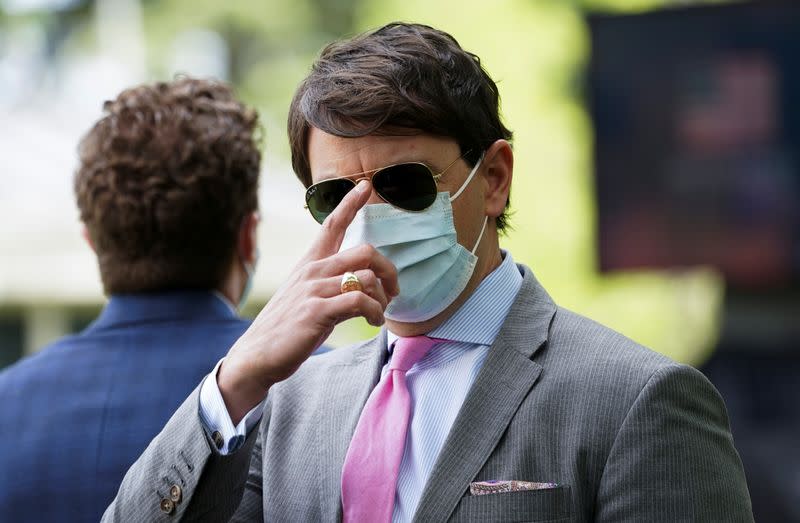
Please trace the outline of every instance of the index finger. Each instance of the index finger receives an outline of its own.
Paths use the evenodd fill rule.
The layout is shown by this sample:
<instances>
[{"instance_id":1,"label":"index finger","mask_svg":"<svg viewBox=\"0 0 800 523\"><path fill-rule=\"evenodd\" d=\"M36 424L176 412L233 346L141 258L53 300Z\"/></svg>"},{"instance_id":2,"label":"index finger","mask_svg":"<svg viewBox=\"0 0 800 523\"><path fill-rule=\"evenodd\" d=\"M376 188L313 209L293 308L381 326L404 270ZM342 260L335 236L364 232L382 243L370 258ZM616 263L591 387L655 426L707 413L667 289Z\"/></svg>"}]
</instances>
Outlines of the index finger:
<instances>
[{"instance_id":1,"label":"index finger","mask_svg":"<svg viewBox=\"0 0 800 523\"><path fill-rule=\"evenodd\" d=\"M331 214L326 218L322 225L322 230L312 245L308 255L311 259L320 259L337 253L343 240L346 229L351 224L357 213L366 203L369 199L372 189L371 183L367 180L360 180L355 188L347 193Z\"/></svg>"}]
</instances>

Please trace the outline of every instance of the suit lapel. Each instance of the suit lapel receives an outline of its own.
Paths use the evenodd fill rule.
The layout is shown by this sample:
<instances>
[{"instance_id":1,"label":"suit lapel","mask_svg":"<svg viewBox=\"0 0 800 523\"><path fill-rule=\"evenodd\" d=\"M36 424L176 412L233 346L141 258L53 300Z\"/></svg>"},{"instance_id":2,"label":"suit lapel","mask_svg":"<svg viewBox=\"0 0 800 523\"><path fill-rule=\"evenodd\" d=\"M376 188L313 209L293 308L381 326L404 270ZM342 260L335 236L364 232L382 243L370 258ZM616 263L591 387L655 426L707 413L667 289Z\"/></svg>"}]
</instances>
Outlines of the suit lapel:
<instances>
[{"instance_id":1,"label":"suit lapel","mask_svg":"<svg viewBox=\"0 0 800 523\"><path fill-rule=\"evenodd\" d=\"M444 521L448 519L471 482L486 462L507 428L519 406L536 382L542 370L541 365L530 360L531 356L546 342L549 326L555 311L555 306L527 268L523 266L524 272L523 284L495 341L488 353L485 361L457 417L425 487L414 518L415 521Z\"/></svg>"},{"instance_id":2,"label":"suit lapel","mask_svg":"<svg viewBox=\"0 0 800 523\"><path fill-rule=\"evenodd\" d=\"M326 431L317 431L318 451L321 461L320 498L325 504L321 516L327 521L341 521L341 474L346 453L364 404L379 378L381 369L387 352L386 345L386 333L384 328L378 336L356 348L351 361L331 366L320 389L326 391L326 398L318 411L319 427L325 427Z\"/></svg>"}]
</instances>

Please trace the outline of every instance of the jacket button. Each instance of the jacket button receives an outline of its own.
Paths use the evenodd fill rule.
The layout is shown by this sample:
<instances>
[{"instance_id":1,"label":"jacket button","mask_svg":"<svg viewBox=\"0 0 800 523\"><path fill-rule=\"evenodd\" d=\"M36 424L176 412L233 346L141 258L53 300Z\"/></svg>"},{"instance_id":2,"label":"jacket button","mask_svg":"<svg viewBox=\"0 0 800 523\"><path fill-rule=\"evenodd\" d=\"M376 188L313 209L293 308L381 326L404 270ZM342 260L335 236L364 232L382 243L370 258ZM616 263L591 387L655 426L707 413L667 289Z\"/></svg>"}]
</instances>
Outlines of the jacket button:
<instances>
[{"instance_id":1,"label":"jacket button","mask_svg":"<svg viewBox=\"0 0 800 523\"><path fill-rule=\"evenodd\" d=\"M182 498L182 490L180 486L176 485L172 485L169 492L171 501L176 504L180 502Z\"/></svg>"},{"instance_id":2,"label":"jacket button","mask_svg":"<svg viewBox=\"0 0 800 523\"><path fill-rule=\"evenodd\" d=\"M221 450L224 445L224 440L222 436L219 431L214 431L211 436L214 443L218 450Z\"/></svg>"},{"instance_id":3,"label":"jacket button","mask_svg":"<svg viewBox=\"0 0 800 523\"><path fill-rule=\"evenodd\" d=\"M160 503L160 507L161 511L168 515L174 513L175 505L172 500L167 498L163 498Z\"/></svg>"}]
</instances>

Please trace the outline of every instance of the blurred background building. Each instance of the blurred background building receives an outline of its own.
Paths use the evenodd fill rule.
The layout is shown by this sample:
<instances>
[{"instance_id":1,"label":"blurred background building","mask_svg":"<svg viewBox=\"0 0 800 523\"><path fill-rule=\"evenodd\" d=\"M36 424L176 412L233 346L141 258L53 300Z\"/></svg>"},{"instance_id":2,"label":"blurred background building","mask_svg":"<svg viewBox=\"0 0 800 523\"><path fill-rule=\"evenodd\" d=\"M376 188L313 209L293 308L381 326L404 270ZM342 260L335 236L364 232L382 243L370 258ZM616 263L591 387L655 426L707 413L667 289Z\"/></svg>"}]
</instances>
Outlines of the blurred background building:
<instances>
[{"instance_id":1,"label":"blurred background building","mask_svg":"<svg viewBox=\"0 0 800 523\"><path fill-rule=\"evenodd\" d=\"M512 191L512 232L501 242L533 270L558 303L589 316L674 359L701 367L725 396L754 497L758 519L800 521L800 408L795 400L800 393L800 297L800 73L791 63L800 53L800 1L700 2L653 0L270 0L169 0L0 0L0 369L63 334L78 331L91 321L105 302L94 256L82 239L72 188L78 140L100 114L102 102L129 86L185 73L232 81L243 99L260 110L266 133L261 190L260 261L246 314L254 315L270 297L313 238L318 227L303 208L303 189L291 171L284 123L292 93L321 47L331 40L400 19L428 23L452 33L466 49L476 52L499 85L506 124L515 132L515 178ZM333 346L346 344L373 332L362 320L340 325L330 340Z\"/></svg>"}]
</instances>

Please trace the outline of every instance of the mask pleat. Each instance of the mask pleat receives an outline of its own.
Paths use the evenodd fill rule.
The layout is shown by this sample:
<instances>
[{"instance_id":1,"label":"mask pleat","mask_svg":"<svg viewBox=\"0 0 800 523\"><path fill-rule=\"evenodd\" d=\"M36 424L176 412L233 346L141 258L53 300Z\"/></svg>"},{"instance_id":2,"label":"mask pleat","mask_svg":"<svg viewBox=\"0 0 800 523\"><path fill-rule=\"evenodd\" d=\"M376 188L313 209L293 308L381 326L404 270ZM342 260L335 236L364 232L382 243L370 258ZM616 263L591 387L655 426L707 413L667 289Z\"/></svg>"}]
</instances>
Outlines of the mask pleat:
<instances>
[{"instance_id":1,"label":"mask pleat","mask_svg":"<svg viewBox=\"0 0 800 523\"><path fill-rule=\"evenodd\" d=\"M431 257L444 253L453 247L457 242L455 234L444 236L429 239L377 247L380 253L389 258L399 271L413 266ZM424 242L424 249L421 247Z\"/></svg>"},{"instance_id":2,"label":"mask pleat","mask_svg":"<svg viewBox=\"0 0 800 523\"><path fill-rule=\"evenodd\" d=\"M394 298L385 311L386 317L397 321L412 322L424 321L438 314L454 301L466 286L474 270L477 257L457 242L457 235L453 219L449 193L441 191L430 208L420 212L403 211L388 204L372 204L362 208L346 231L340 251L364 244L370 244L390 260L398 270L400 294Z\"/></svg>"}]
</instances>

